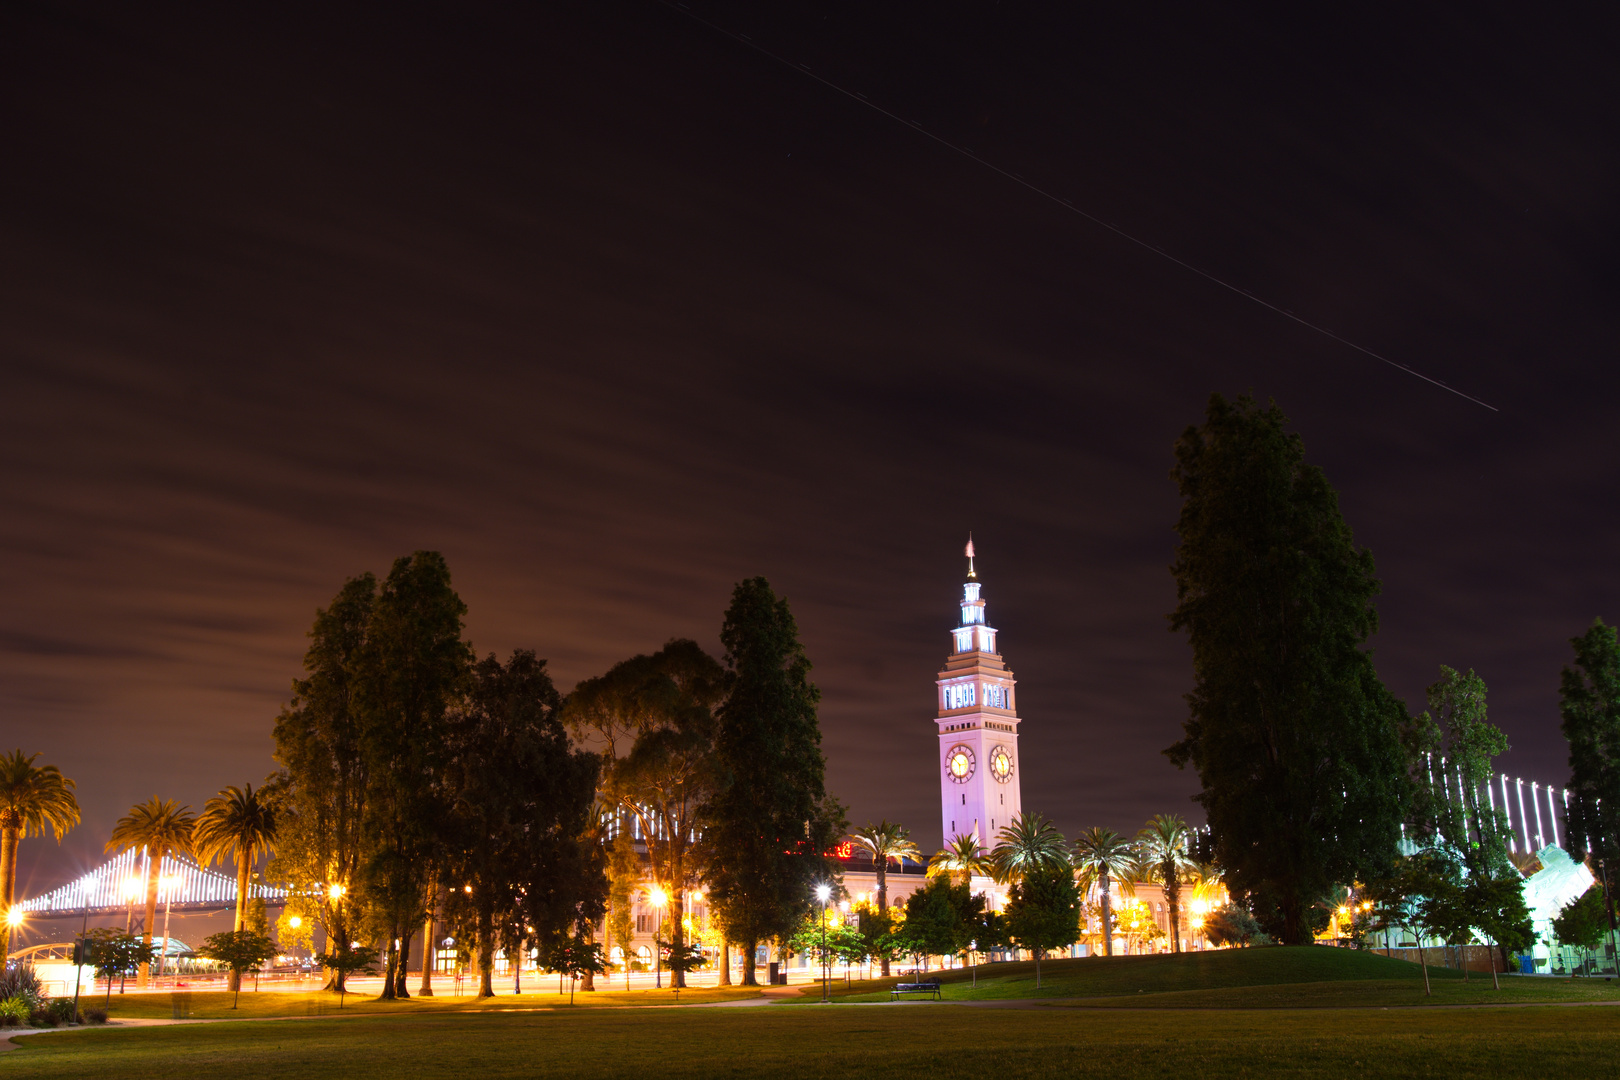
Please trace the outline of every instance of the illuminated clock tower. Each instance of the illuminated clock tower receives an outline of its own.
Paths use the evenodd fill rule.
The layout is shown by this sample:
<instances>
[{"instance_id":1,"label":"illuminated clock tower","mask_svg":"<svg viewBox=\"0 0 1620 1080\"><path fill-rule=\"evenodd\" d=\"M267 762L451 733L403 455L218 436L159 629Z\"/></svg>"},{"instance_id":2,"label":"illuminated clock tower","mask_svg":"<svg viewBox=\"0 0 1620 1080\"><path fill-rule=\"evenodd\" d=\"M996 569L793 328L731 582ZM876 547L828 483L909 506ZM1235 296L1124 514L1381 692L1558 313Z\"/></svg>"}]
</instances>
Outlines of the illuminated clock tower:
<instances>
[{"instance_id":1,"label":"illuminated clock tower","mask_svg":"<svg viewBox=\"0 0 1620 1080\"><path fill-rule=\"evenodd\" d=\"M966 550L970 565L963 589L960 624L952 631L953 651L938 676L938 733L943 835L947 844L955 836L977 835L982 848L994 847L996 833L1021 812L1015 680L997 650L996 630L987 624L980 585L973 567L974 549L970 538Z\"/></svg>"}]
</instances>

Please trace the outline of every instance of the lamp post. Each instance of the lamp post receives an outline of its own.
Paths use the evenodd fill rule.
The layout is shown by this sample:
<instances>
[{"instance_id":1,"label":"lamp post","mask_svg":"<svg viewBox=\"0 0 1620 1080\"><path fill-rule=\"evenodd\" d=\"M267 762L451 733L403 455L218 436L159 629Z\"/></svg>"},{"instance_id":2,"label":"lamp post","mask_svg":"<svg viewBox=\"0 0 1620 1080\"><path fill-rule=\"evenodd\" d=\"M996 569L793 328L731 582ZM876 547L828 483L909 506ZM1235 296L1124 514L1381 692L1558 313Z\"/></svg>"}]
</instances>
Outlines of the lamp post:
<instances>
[{"instance_id":1,"label":"lamp post","mask_svg":"<svg viewBox=\"0 0 1620 1080\"><path fill-rule=\"evenodd\" d=\"M662 886L655 884L648 889L649 900L657 914L653 932L654 944L653 953L655 960L655 988L661 989L661 960L660 943L657 936L662 920L662 911L668 899L668 894Z\"/></svg>"},{"instance_id":2,"label":"lamp post","mask_svg":"<svg viewBox=\"0 0 1620 1080\"><path fill-rule=\"evenodd\" d=\"M829 1002L827 953L826 946L826 916L827 906L831 893L830 885L822 884L816 887L816 895L822 907L821 918L821 960L823 971L823 1003Z\"/></svg>"},{"instance_id":3,"label":"lamp post","mask_svg":"<svg viewBox=\"0 0 1620 1080\"><path fill-rule=\"evenodd\" d=\"M140 881L135 875L130 875L124 880L123 891L127 907L125 935L130 935L133 927L133 908L134 902L141 889Z\"/></svg>"},{"instance_id":4,"label":"lamp post","mask_svg":"<svg viewBox=\"0 0 1620 1080\"><path fill-rule=\"evenodd\" d=\"M83 915L78 944L74 951L75 992L74 997L74 1018L78 1017L78 1007L85 956L88 915L88 909L90 901L90 894L95 882L94 876L88 876L80 881L81 899L83 903Z\"/></svg>"},{"instance_id":5,"label":"lamp post","mask_svg":"<svg viewBox=\"0 0 1620 1080\"><path fill-rule=\"evenodd\" d=\"M163 935L163 941L160 949L158 973L160 977L165 973L166 959L168 953L170 920L172 909L173 892L183 879L176 875L169 875L160 879L160 886L165 896L165 913Z\"/></svg>"}]
</instances>

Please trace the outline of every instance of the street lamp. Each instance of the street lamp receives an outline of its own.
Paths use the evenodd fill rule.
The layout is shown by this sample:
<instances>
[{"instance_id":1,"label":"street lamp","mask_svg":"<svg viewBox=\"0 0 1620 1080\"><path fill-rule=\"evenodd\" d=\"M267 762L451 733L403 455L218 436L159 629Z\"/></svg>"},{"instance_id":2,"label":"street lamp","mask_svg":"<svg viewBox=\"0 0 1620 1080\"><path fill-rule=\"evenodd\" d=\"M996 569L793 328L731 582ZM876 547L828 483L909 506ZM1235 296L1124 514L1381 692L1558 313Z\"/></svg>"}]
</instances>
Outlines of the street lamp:
<instances>
[{"instance_id":1,"label":"street lamp","mask_svg":"<svg viewBox=\"0 0 1620 1080\"><path fill-rule=\"evenodd\" d=\"M829 1002L828 973L828 962L826 946L826 919L827 905L831 895L831 887L825 883L816 887L816 895L822 907L821 920L821 958L823 970L823 1003Z\"/></svg>"},{"instance_id":2,"label":"street lamp","mask_svg":"<svg viewBox=\"0 0 1620 1080\"><path fill-rule=\"evenodd\" d=\"M169 875L160 878L160 887L165 896L165 914L163 936L163 942L160 950L158 972L160 976L164 973L165 964L169 946L169 938L170 918L172 911L173 892L182 882L182 877L175 875Z\"/></svg>"},{"instance_id":3,"label":"street lamp","mask_svg":"<svg viewBox=\"0 0 1620 1080\"><path fill-rule=\"evenodd\" d=\"M657 935L662 919L662 910L668 900L668 893L661 885L655 884L648 889L648 900L658 914L655 921L653 934L654 942L653 952L655 960L655 988L661 989L661 959L660 944Z\"/></svg>"},{"instance_id":4,"label":"street lamp","mask_svg":"<svg viewBox=\"0 0 1620 1080\"><path fill-rule=\"evenodd\" d=\"M131 934L133 922L133 905L142 888L140 879L133 875L129 875L123 882L123 894L127 904L126 927L125 931L126 935Z\"/></svg>"}]
</instances>

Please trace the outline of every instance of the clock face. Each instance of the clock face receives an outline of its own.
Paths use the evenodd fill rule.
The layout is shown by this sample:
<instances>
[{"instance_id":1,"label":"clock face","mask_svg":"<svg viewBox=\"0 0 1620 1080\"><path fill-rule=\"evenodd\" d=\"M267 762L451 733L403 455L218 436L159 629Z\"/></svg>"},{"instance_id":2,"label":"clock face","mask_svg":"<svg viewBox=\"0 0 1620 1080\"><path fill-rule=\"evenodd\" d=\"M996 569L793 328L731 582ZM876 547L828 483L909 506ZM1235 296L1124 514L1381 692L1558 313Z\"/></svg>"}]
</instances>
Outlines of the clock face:
<instances>
[{"instance_id":1,"label":"clock face","mask_svg":"<svg viewBox=\"0 0 1620 1080\"><path fill-rule=\"evenodd\" d=\"M947 752L945 767L947 774L953 782L964 783L973 776L976 765L975 755L969 747L959 744Z\"/></svg>"},{"instance_id":2,"label":"clock face","mask_svg":"<svg viewBox=\"0 0 1620 1080\"><path fill-rule=\"evenodd\" d=\"M992 774L997 781L1005 783L1013 776L1013 761L1005 747L997 746L992 751L990 757L990 765Z\"/></svg>"}]
</instances>

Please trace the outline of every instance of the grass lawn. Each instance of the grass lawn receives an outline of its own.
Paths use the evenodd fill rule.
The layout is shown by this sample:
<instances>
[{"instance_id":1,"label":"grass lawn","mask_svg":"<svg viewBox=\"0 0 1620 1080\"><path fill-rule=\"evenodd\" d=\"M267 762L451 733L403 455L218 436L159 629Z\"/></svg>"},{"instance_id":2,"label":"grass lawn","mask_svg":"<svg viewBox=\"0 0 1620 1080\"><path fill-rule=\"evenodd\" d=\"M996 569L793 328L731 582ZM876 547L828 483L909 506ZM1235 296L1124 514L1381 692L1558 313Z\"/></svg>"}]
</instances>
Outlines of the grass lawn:
<instances>
[{"instance_id":1,"label":"grass lawn","mask_svg":"<svg viewBox=\"0 0 1620 1080\"><path fill-rule=\"evenodd\" d=\"M669 991L582 994L573 1008L553 994L485 1002L439 998L385 1004L357 998L340 1014L329 994L243 994L240 1016L283 1014L294 1018L168 1026L91 1028L19 1038L21 1049L0 1055L0 1078L174 1078L312 1080L374 1074L395 1080L435 1077L656 1077L885 1078L913 1076L1007 1080L1043 1076L1172 1077L1353 1077L1602 1075L1620 1054L1620 1008L1559 1002L1620 1001L1620 984L1515 977L1494 993L1487 978L1464 983L1457 972L1433 971L1436 998L1424 999L1419 969L1400 961L1328 948L1278 948L1192 955L1050 962L1042 969L1051 982L1034 1002L998 1007L1035 996L1031 964L994 965L983 969L976 993L964 972L945 973L948 1002L887 1002L886 981L858 984L828 1006L800 996L795 1004L736 1008L605 1008L601 1006L673 1004ZM122 1014L172 1015L168 996L129 997ZM227 1015L228 994L196 994L190 1000L192 1014ZM744 998L755 991L685 991L682 1002ZM1500 1008L1391 1008L1422 1003L1492 1004L1519 1001Z\"/></svg>"},{"instance_id":2,"label":"grass lawn","mask_svg":"<svg viewBox=\"0 0 1620 1080\"><path fill-rule=\"evenodd\" d=\"M1258 1008L1305 1008L1445 1004L1551 1003L1569 1001L1620 1001L1620 983L1591 979L1501 976L1502 989L1493 991L1489 974L1473 973L1467 981L1459 971L1430 967L1433 997L1425 997L1418 965L1365 952L1321 947L1278 947L1168 955L1053 960L1042 963L1042 987L1036 990L1033 962L981 965L975 989L970 972L956 970L939 973L945 1000L1054 999L1054 1003L1092 1007ZM888 988L900 978L833 985L832 995L840 1001L889 1001ZM803 989L804 996L820 999L820 985Z\"/></svg>"},{"instance_id":3,"label":"grass lawn","mask_svg":"<svg viewBox=\"0 0 1620 1080\"><path fill-rule=\"evenodd\" d=\"M1354 1077L1599 1075L1620 1055L1620 1015L1605 1007L1388 1010L1106 1010L1051 1008L1013 1010L916 1003L900 1005L609 1010L582 1009L527 1013L447 1013L167 1026L142 1029L87 1029L21 1038L22 1048L0 1056L0 1075L83 1080L138 1077L306 1080L373 1075L396 1080L466 1076L486 1080L511 1077L655 1077L886 1078L914 1076L1008 1080L1045 1076L1168 1077Z\"/></svg>"}]
</instances>

